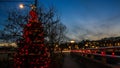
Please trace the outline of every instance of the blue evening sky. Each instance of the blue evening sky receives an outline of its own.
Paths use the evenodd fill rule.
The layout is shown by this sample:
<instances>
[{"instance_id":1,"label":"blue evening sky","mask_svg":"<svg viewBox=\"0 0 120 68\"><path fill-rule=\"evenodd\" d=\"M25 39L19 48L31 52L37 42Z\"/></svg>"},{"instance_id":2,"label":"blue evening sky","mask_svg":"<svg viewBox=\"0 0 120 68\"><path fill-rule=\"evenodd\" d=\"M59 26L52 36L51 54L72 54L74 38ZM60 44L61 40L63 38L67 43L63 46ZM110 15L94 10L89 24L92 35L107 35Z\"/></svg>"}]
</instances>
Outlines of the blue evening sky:
<instances>
[{"instance_id":1,"label":"blue evening sky","mask_svg":"<svg viewBox=\"0 0 120 68\"><path fill-rule=\"evenodd\" d=\"M45 6L49 6L53 5L56 9L58 13L61 17L61 22L65 25L67 26L68 33L66 35L70 38L76 40L81 40L86 39L95 40L107 37L111 37L120 36L120 4L120 0L39 0L40 4L43 4ZM13 3L7 2L9 3L1 2L0 3L0 13L1 11L0 20L0 27L2 27L2 23L3 24L7 23L4 21L7 17L7 11L16 7L20 4L18 3ZM4 0L7 1L11 1L9 0ZM29 0L31 1L33 1L33 0ZM16 0L18 1L20 0ZM21 11L23 11L22 9Z\"/></svg>"}]
</instances>

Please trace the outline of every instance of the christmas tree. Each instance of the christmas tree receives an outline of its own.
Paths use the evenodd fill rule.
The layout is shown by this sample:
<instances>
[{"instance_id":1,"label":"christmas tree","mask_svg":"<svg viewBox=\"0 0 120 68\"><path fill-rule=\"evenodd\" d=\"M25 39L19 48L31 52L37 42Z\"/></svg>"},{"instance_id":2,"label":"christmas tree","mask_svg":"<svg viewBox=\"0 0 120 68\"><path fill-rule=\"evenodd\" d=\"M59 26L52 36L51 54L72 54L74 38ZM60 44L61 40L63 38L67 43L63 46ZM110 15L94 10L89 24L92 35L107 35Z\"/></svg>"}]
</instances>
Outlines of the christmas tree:
<instances>
[{"instance_id":1,"label":"christmas tree","mask_svg":"<svg viewBox=\"0 0 120 68\"><path fill-rule=\"evenodd\" d=\"M23 30L23 38L22 40L18 40L18 44L19 46L17 50L17 53L15 54L14 61L14 68L49 68L50 66L49 67L50 63L50 54L47 47L44 45L44 28L41 22L39 21L38 20L38 16L35 10L33 9L29 12L30 16L29 20L28 22L25 26Z\"/></svg>"}]
</instances>

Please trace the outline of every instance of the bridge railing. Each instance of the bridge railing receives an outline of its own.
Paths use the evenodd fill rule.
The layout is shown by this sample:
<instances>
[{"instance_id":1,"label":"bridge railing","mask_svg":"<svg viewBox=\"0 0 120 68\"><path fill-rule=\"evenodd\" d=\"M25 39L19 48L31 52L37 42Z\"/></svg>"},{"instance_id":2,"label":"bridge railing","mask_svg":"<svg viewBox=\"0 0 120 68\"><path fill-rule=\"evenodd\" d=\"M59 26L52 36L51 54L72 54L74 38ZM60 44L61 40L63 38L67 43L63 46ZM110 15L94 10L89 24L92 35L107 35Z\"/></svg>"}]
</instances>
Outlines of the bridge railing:
<instances>
[{"instance_id":1,"label":"bridge railing","mask_svg":"<svg viewBox=\"0 0 120 68\"><path fill-rule=\"evenodd\" d=\"M82 56L83 56L97 60L98 60L105 63L112 64L116 64L120 63L120 46L114 46L112 47L107 47L93 48L82 49L76 50L71 50L71 52L75 52Z\"/></svg>"}]
</instances>

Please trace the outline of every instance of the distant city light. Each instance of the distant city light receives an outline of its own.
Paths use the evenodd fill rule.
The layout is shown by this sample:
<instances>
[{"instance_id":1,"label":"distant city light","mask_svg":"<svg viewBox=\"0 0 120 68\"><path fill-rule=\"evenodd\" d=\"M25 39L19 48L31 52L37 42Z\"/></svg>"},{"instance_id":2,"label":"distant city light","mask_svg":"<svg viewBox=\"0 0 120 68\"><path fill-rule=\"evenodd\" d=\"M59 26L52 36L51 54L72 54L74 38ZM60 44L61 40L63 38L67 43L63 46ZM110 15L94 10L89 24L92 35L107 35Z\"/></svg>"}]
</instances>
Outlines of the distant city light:
<instances>
[{"instance_id":1,"label":"distant city light","mask_svg":"<svg viewBox=\"0 0 120 68\"><path fill-rule=\"evenodd\" d=\"M88 47L88 44L85 44L86 47Z\"/></svg>"},{"instance_id":2,"label":"distant city light","mask_svg":"<svg viewBox=\"0 0 120 68\"><path fill-rule=\"evenodd\" d=\"M71 40L70 43L75 43L75 41L73 40Z\"/></svg>"},{"instance_id":3,"label":"distant city light","mask_svg":"<svg viewBox=\"0 0 120 68\"><path fill-rule=\"evenodd\" d=\"M2 46L9 47L10 46L17 47L17 44L13 42L14 43L0 43L0 48Z\"/></svg>"}]
</instances>

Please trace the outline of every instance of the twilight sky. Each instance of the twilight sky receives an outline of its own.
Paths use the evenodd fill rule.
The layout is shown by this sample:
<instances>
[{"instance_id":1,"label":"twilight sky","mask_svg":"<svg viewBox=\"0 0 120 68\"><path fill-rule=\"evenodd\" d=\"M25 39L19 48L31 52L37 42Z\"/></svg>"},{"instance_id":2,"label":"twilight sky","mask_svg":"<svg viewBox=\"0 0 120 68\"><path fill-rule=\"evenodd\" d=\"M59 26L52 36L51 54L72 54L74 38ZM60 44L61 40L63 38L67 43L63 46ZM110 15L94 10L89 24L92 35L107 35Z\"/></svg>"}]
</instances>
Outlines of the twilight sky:
<instances>
[{"instance_id":1,"label":"twilight sky","mask_svg":"<svg viewBox=\"0 0 120 68\"><path fill-rule=\"evenodd\" d=\"M70 38L76 40L84 40L82 39L96 40L107 37L111 37L120 36L120 0L39 0L40 4L42 4L46 6L49 6L54 5L57 10L59 16L60 14L61 18L61 22L65 25L67 26L68 33L66 35ZM2 27L2 23L3 24L7 23L3 20L5 20L7 16L7 11L14 8L17 8L20 2L19 3L15 2L0 2L0 13L1 11L0 18L0 27ZM10 0L3 0L6 1L12 1ZM32 0L27 0L28 1L34 1ZM2 0L0 0L0 1L4 1ZM18 0L16 1L22 1ZM23 1L26 1L24 0L22 0ZM23 11L22 9L21 11Z\"/></svg>"}]
</instances>

